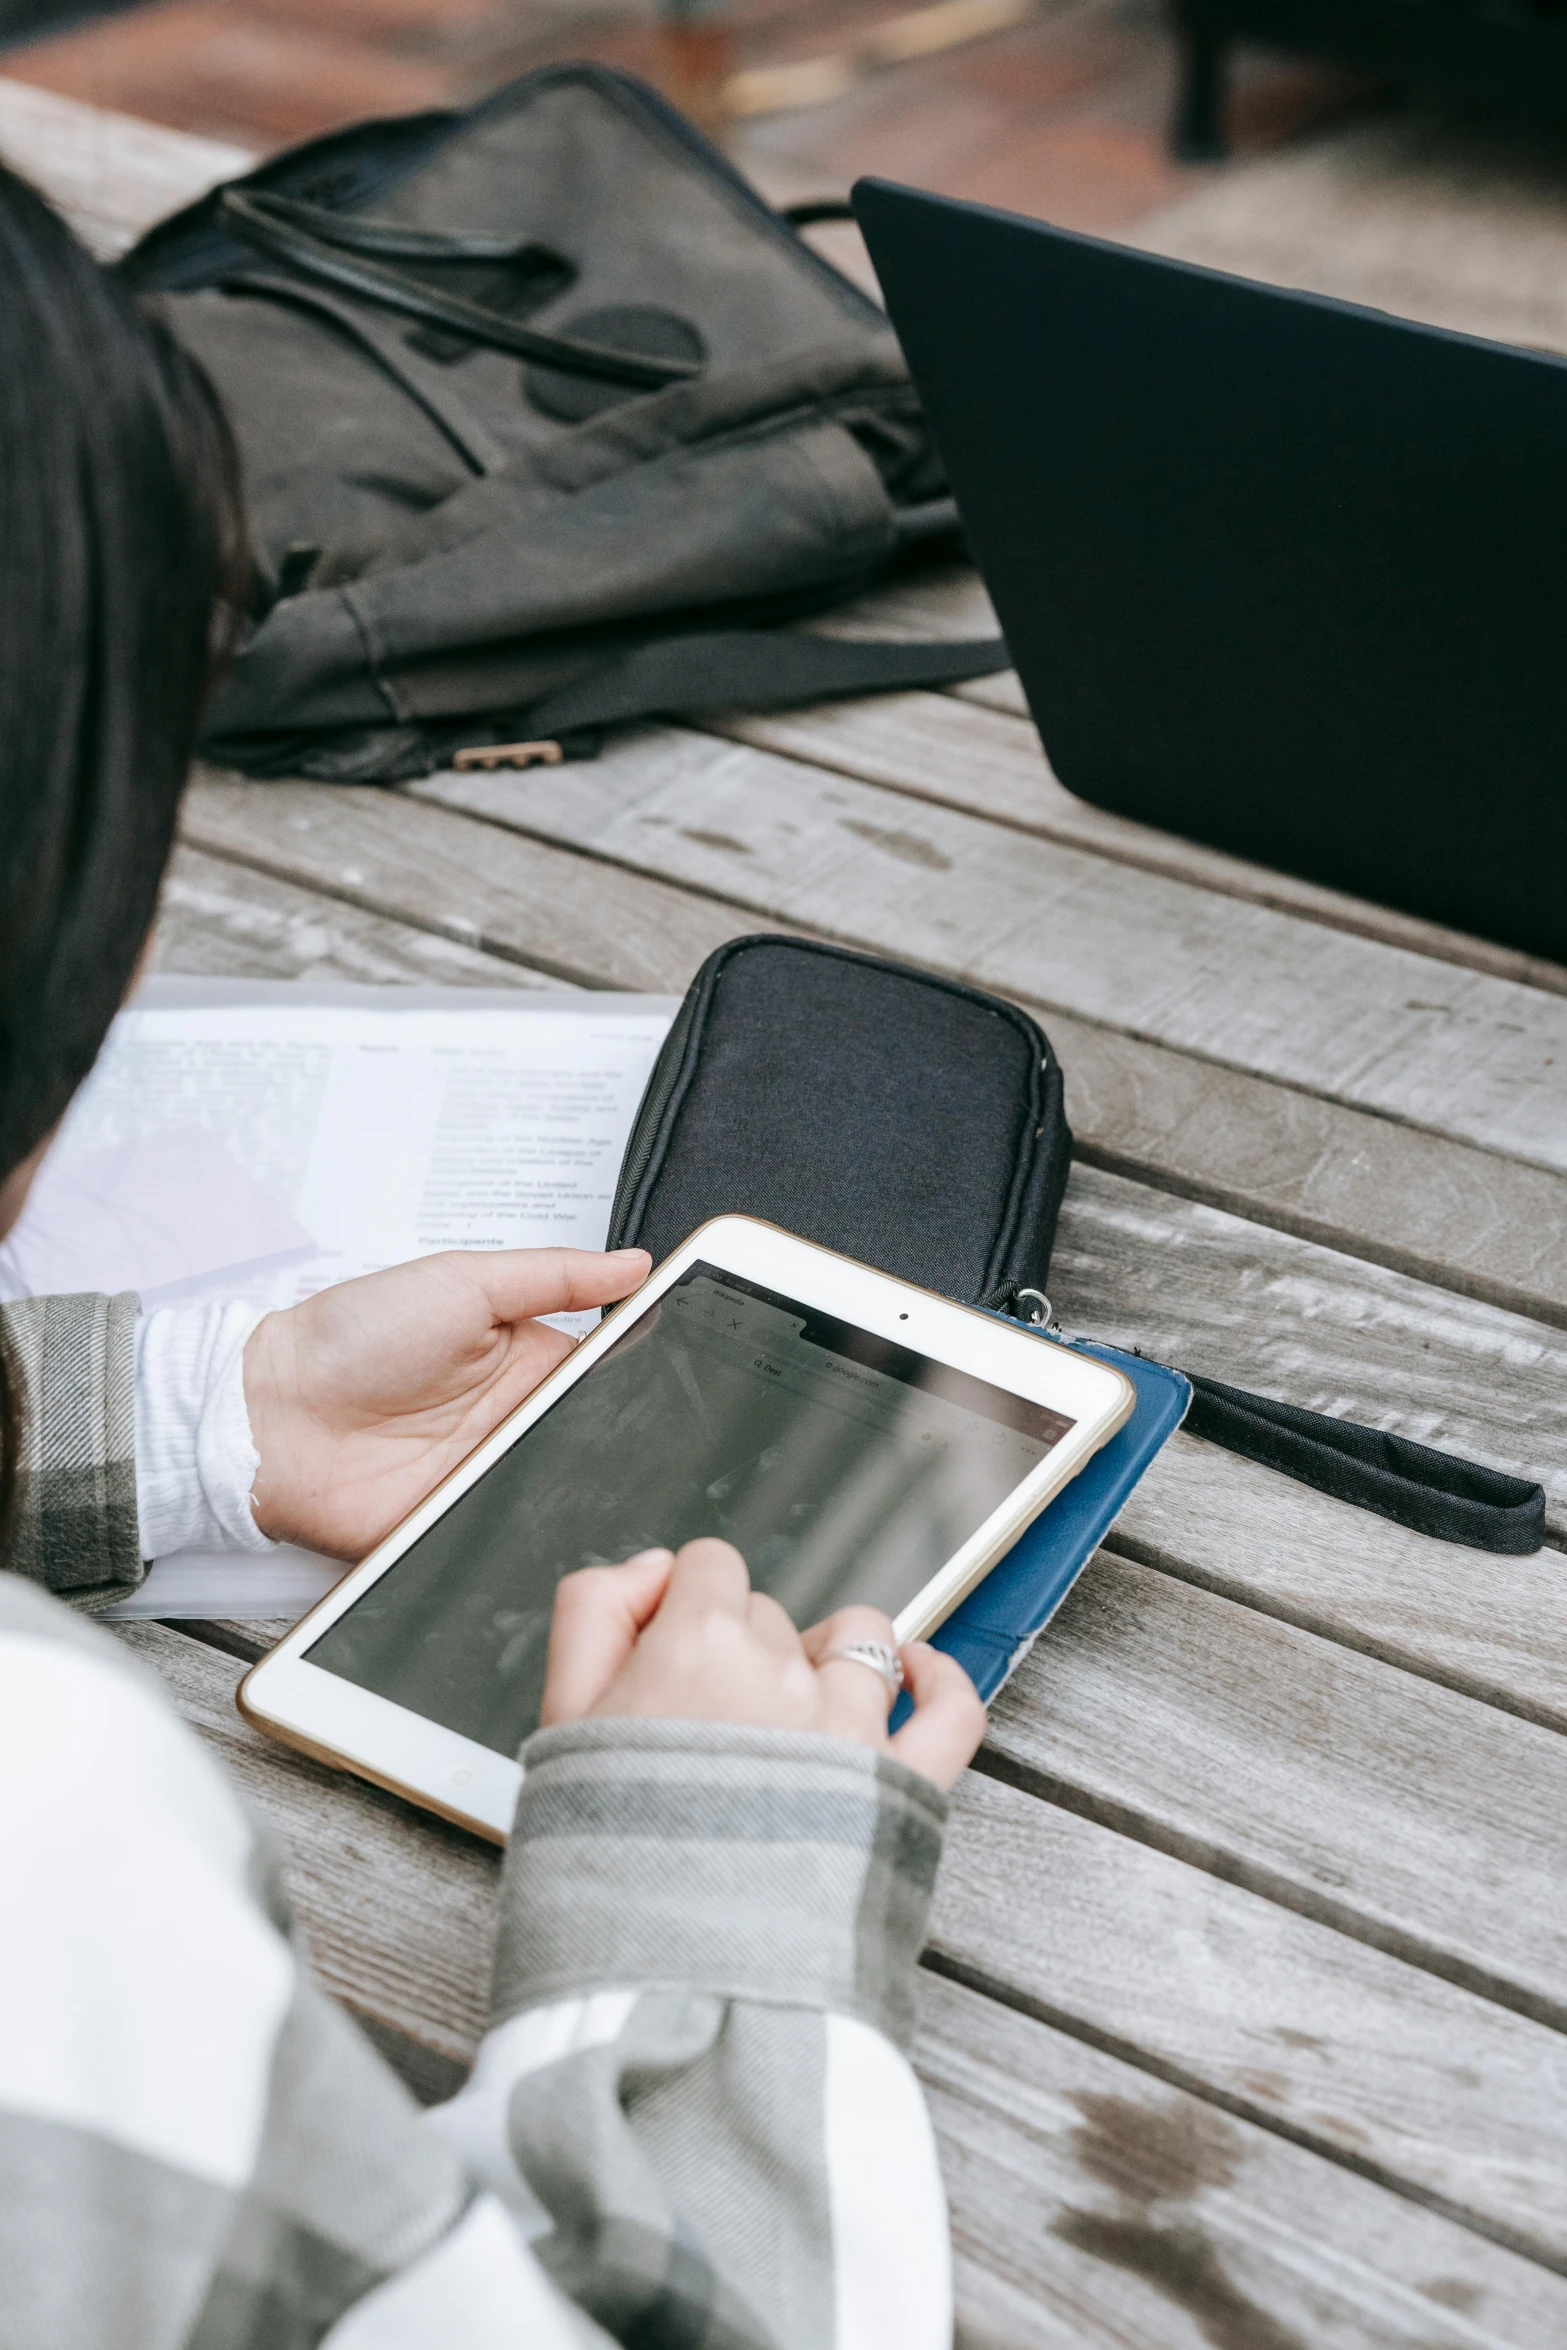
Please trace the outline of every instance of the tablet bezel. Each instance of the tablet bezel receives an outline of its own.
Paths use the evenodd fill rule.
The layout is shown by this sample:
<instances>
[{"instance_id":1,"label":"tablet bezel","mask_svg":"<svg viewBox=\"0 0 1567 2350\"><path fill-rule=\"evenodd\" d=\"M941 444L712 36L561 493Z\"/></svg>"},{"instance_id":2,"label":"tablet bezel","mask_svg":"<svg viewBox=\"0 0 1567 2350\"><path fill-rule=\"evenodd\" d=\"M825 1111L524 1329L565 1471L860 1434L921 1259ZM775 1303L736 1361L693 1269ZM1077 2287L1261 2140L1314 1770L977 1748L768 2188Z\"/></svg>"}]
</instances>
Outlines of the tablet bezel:
<instances>
[{"instance_id":1,"label":"tablet bezel","mask_svg":"<svg viewBox=\"0 0 1567 2350\"><path fill-rule=\"evenodd\" d=\"M960 1305L755 1219L725 1215L701 1226L591 1332L556 1369L246 1676L237 1694L240 1711L256 1728L501 1843L509 1830L522 1775L517 1762L306 1660L305 1652L696 1262L751 1281L1068 1416L1075 1424L895 1619L900 1643L934 1632L1054 1496L1131 1414L1136 1394L1124 1374L987 1312Z\"/></svg>"}]
</instances>

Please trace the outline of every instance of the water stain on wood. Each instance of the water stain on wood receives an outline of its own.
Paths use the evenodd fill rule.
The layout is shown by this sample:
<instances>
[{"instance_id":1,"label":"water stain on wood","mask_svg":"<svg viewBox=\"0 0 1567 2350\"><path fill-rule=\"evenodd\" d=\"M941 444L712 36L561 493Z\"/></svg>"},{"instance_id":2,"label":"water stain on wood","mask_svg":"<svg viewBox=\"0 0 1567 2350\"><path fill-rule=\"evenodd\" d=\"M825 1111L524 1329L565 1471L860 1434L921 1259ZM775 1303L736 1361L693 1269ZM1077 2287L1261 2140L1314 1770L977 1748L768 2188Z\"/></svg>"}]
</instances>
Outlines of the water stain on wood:
<instances>
[{"instance_id":1,"label":"water stain on wood","mask_svg":"<svg viewBox=\"0 0 1567 2350\"><path fill-rule=\"evenodd\" d=\"M1116 2096L1083 2094L1074 2100L1083 2119L1072 2135L1080 2168L1130 2200L1141 2203L1184 2197L1203 2187L1223 2188L1233 2182L1242 2156L1237 2134L1221 2115L1192 2101L1156 2108Z\"/></svg>"},{"instance_id":2,"label":"water stain on wood","mask_svg":"<svg viewBox=\"0 0 1567 2350\"><path fill-rule=\"evenodd\" d=\"M1073 2211L1052 2222L1053 2233L1076 2248L1142 2278L1164 2296L1188 2312L1213 2350L1310 2350L1304 2338L1247 2297L1230 2278L1212 2245L1197 2228Z\"/></svg>"},{"instance_id":3,"label":"water stain on wood","mask_svg":"<svg viewBox=\"0 0 1567 2350\"><path fill-rule=\"evenodd\" d=\"M928 870L945 872L952 869L952 859L925 838L905 830L880 827L863 821L844 819L844 828L903 862Z\"/></svg>"},{"instance_id":4,"label":"water stain on wood","mask_svg":"<svg viewBox=\"0 0 1567 2350\"><path fill-rule=\"evenodd\" d=\"M1468 2279L1439 2277L1430 2280L1419 2288L1428 2299L1461 2315L1475 2315L1484 2299L1482 2288Z\"/></svg>"},{"instance_id":5,"label":"water stain on wood","mask_svg":"<svg viewBox=\"0 0 1567 2350\"><path fill-rule=\"evenodd\" d=\"M1082 2095L1075 2101L1083 2119L1072 2135L1080 2168L1114 2192L1122 2208L1115 2214L1067 2209L1051 2222L1051 2233L1078 2250L1140 2278L1189 2314L1213 2350L1309 2350L1302 2337L1251 2300L1232 2279L1213 2244L1189 2215L1159 2213L1158 2205L1177 2205L1203 2189L1221 2189L1233 2183L1244 2154L1237 2134L1216 2112L1184 2101L1161 2108L1109 2096Z\"/></svg>"},{"instance_id":6,"label":"water stain on wood","mask_svg":"<svg viewBox=\"0 0 1567 2350\"><path fill-rule=\"evenodd\" d=\"M728 834L697 828L681 828L681 836L696 845L747 858L753 853L747 844Z\"/></svg>"}]
</instances>

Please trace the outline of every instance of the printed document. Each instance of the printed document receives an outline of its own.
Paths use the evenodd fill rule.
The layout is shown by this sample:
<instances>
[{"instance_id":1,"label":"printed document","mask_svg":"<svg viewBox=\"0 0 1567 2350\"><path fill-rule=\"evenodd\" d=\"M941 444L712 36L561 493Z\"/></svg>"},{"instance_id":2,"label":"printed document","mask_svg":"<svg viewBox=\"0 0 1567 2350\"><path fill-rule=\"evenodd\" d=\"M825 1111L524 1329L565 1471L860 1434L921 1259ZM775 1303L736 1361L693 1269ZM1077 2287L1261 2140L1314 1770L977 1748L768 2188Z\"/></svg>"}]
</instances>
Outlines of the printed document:
<instances>
[{"instance_id":1,"label":"printed document","mask_svg":"<svg viewBox=\"0 0 1567 2350\"><path fill-rule=\"evenodd\" d=\"M145 983L118 1021L46 1159L25 1214L0 1252L0 1296L135 1287L147 1308L227 1296L281 1308L338 1281L444 1248L602 1247L630 1122L677 1005L675 999L568 992L333 986L158 978ZM297 1551L266 1559L183 1559L155 1569L122 1614L296 1615L343 1570ZM557 1317L577 1334L597 1316Z\"/></svg>"}]
</instances>

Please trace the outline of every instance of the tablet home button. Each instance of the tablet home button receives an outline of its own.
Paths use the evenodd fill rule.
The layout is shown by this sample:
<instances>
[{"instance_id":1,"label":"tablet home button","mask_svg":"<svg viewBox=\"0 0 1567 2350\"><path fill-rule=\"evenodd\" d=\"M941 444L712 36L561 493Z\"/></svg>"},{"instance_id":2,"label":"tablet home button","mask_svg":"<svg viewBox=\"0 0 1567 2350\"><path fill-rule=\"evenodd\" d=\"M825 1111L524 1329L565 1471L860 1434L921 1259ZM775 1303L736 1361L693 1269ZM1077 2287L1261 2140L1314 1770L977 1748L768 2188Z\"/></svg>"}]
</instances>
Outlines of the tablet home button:
<instances>
[{"instance_id":1,"label":"tablet home button","mask_svg":"<svg viewBox=\"0 0 1567 2350\"><path fill-rule=\"evenodd\" d=\"M451 1774L450 1783L455 1786L465 1785L469 1783L474 1775L469 1767L463 1767Z\"/></svg>"}]
</instances>

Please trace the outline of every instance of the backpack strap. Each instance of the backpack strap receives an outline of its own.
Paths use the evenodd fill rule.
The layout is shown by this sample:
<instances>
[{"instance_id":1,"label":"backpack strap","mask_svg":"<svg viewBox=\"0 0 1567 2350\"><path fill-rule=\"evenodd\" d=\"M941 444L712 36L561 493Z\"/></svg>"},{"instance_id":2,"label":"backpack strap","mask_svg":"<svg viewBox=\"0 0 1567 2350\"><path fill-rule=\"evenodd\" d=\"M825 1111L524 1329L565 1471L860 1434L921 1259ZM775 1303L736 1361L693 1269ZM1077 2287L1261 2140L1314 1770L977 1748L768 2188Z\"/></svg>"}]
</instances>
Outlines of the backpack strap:
<instances>
[{"instance_id":1,"label":"backpack strap","mask_svg":"<svg viewBox=\"0 0 1567 2350\"><path fill-rule=\"evenodd\" d=\"M641 389L658 389L701 373L695 362L639 355L540 331L387 265L389 256L421 262L517 261L539 249L531 242L408 230L398 224L338 214L320 206L268 192L230 187L222 192L218 211L223 225L272 257L341 292L544 366Z\"/></svg>"},{"instance_id":2,"label":"backpack strap","mask_svg":"<svg viewBox=\"0 0 1567 2350\"><path fill-rule=\"evenodd\" d=\"M1243 1390L1188 1372L1194 1395L1185 1424L1190 1432L1351 1504L1438 1539L1503 1555L1526 1555L1539 1550L1545 1538L1545 1495L1542 1487L1387 1431L1377 1430Z\"/></svg>"},{"instance_id":3,"label":"backpack strap","mask_svg":"<svg viewBox=\"0 0 1567 2350\"><path fill-rule=\"evenodd\" d=\"M359 346L425 411L476 475L502 471L511 460L507 452L449 384L440 368L422 359L386 319L309 282L251 271L241 276L220 278L218 286L232 297L273 301L323 317Z\"/></svg>"},{"instance_id":4,"label":"backpack strap","mask_svg":"<svg viewBox=\"0 0 1567 2350\"><path fill-rule=\"evenodd\" d=\"M894 642L831 638L789 631L736 629L688 634L650 642L618 656L527 708L527 724L536 737L554 737L622 721L650 717L677 717L728 710L778 708L873 691L944 685L1005 670L1012 663L1004 639Z\"/></svg>"}]
</instances>

